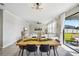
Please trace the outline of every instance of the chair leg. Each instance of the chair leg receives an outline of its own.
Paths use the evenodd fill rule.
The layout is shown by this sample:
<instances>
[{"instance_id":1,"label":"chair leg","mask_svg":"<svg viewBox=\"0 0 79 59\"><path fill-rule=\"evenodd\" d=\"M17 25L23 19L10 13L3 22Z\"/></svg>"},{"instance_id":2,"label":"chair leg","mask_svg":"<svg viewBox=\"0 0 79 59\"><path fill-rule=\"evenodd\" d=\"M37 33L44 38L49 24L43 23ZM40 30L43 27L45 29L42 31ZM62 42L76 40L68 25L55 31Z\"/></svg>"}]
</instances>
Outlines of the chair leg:
<instances>
[{"instance_id":1,"label":"chair leg","mask_svg":"<svg viewBox=\"0 0 79 59\"><path fill-rule=\"evenodd\" d=\"M26 51L26 56L27 54L27 49Z\"/></svg>"},{"instance_id":2,"label":"chair leg","mask_svg":"<svg viewBox=\"0 0 79 59\"><path fill-rule=\"evenodd\" d=\"M34 52L35 57L36 56L36 52Z\"/></svg>"},{"instance_id":3,"label":"chair leg","mask_svg":"<svg viewBox=\"0 0 79 59\"><path fill-rule=\"evenodd\" d=\"M49 53L47 52L48 57L49 55Z\"/></svg>"},{"instance_id":4,"label":"chair leg","mask_svg":"<svg viewBox=\"0 0 79 59\"><path fill-rule=\"evenodd\" d=\"M20 56L21 50L21 48L18 55L19 56Z\"/></svg>"},{"instance_id":5,"label":"chair leg","mask_svg":"<svg viewBox=\"0 0 79 59\"><path fill-rule=\"evenodd\" d=\"M56 47L56 52L58 57L59 55Z\"/></svg>"},{"instance_id":6,"label":"chair leg","mask_svg":"<svg viewBox=\"0 0 79 59\"><path fill-rule=\"evenodd\" d=\"M22 52L21 56L23 56L24 49L22 49Z\"/></svg>"},{"instance_id":7,"label":"chair leg","mask_svg":"<svg viewBox=\"0 0 79 59\"><path fill-rule=\"evenodd\" d=\"M53 48L54 56L56 56L55 49L54 45Z\"/></svg>"},{"instance_id":8,"label":"chair leg","mask_svg":"<svg viewBox=\"0 0 79 59\"><path fill-rule=\"evenodd\" d=\"M35 54L34 55L36 56L37 55L37 51L33 53Z\"/></svg>"},{"instance_id":9,"label":"chair leg","mask_svg":"<svg viewBox=\"0 0 79 59\"><path fill-rule=\"evenodd\" d=\"M41 55L42 57L42 53L41 51Z\"/></svg>"},{"instance_id":10,"label":"chair leg","mask_svg":"<svg viewBox=\"0 0 79 59\"><path fill-rule=\"evenodd\" d=\"M28 57L30 54L30 52L28 52L27 55Z\"/></svg>"},{"instance_id":11,"label":"chair leg","mask_svg":"<svg viewBox=\"0 0 79 59\"><path fill-rule=\"evenodd\" d=\"M49 56L50 54L50 49L49 51Z\"/></svg>"},{"instance_id":12,"label":"chair leg","mask_svg":"<svg viewBox=\"0 0 79 59\"><path fill-rule=\"evenodd\" d=\"M50 56L50 51L49 52L48 50L47 55Z\"/></svg>"}]
</instances>

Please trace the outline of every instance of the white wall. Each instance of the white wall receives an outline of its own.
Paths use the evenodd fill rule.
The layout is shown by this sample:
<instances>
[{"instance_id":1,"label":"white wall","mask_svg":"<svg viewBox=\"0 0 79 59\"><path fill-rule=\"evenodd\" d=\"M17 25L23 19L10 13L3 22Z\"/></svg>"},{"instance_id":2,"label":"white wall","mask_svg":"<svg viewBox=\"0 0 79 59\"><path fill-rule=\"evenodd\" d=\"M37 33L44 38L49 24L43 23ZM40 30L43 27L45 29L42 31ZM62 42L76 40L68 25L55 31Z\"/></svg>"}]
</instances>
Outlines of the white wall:
<instances>
[{"instance_id":1,"label":"white wall","mask_svg":"<svg viewBox=\"0 0 79 59\"><path fill-rule=\"evenodd\" d=\"M4 10L3 13L3 48L4 48L14 43L15 41L16 43L17 38L18 40L21 35L21 31L23 30L23 27L27 27L28 25L26 21L25 20L18 17L10 12L6 10Z\"/></svg>"},{"instance_id":2,"label":"white wall","mask_svg":"<svg viewBox=\"0 0 79 59\"><path fill-rule=\"evenodd\" d=\"M63 44L63 33L64 25L65 17L65 13L62 13L60 16L60 29L61 27L60 34L60 43Z\"/></svg>"},{"instance_id":3,"label":"white wall","mask_svg":"<svg viewBox=\"0 0 79 59\"><path fill-rule=\"evenodd\" d=\"M65 17L65 13L62 13L62 14L57 17L59 18L56 18L56 23L57 21L56 25L57 24L56 28L56 32L61 44L63 44L63 33L64 23Z\"/></svg>"}]
</instances>

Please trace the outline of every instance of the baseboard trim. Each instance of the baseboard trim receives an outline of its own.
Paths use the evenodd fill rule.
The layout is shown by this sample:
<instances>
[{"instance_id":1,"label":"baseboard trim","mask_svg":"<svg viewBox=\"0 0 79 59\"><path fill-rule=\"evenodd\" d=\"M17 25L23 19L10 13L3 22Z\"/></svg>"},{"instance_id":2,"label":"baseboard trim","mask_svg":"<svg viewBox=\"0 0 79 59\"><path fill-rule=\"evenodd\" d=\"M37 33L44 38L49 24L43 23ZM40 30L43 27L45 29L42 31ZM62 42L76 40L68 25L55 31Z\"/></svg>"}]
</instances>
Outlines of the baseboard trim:
<instances>
[{"instance_id":1,"label":"baseboard trim","mask_svg":"<svg viewBox=\"0 0 79 59\"><path fill-rule=\"evenodd\" d=\"M2 48L5 48L15 43L17 40L14 41L8 44L3 46Z\"/></svg>"}]
</instances>

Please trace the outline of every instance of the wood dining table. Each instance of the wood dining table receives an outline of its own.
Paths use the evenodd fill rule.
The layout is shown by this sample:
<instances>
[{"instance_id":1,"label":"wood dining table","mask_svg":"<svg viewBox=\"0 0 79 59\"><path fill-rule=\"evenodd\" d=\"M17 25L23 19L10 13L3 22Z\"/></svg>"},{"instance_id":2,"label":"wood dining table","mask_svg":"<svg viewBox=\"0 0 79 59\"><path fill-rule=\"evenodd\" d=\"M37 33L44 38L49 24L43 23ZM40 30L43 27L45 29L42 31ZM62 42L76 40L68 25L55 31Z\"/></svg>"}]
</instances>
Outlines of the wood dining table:
<instances>
[{"instance_id":1,"label":"wood dining table","mask_svg":"<svg viewBox=\"0 0 79 59\"><path fill-rule=\"evenodd\" d=\"M17 46L21 46L32 45L38 45L36 46L45 45L49 45L53 47L54 55L55 56L56 56L55 49L55 47L60 46L60 43L55 40L51 39L53 40L41 40L43 39L39 40L27 39L23 39L16 43Z\"/></svg>"}]
</instances>

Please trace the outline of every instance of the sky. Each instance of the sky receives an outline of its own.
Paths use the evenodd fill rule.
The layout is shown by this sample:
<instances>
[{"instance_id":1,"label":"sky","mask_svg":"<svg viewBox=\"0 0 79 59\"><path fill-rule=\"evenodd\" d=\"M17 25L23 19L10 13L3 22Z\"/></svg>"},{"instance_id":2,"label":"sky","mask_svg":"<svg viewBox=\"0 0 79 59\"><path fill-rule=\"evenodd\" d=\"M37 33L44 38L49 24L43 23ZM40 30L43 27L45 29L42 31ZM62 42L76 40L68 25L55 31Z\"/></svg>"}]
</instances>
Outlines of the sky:
<instances>
[{"instance_id":1,"label":"sky","mask_svg":"<svg viewBox=\"0 0 79 59\"><path fill-rule=\"evenodd\" d=\"M77 26L79 27L79 20L65 20L64 25L69 25L78 27Z\"/></svg>"}]
</instances>

